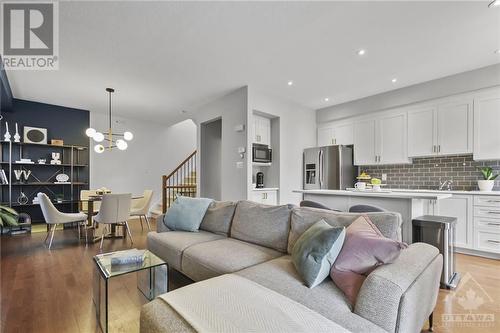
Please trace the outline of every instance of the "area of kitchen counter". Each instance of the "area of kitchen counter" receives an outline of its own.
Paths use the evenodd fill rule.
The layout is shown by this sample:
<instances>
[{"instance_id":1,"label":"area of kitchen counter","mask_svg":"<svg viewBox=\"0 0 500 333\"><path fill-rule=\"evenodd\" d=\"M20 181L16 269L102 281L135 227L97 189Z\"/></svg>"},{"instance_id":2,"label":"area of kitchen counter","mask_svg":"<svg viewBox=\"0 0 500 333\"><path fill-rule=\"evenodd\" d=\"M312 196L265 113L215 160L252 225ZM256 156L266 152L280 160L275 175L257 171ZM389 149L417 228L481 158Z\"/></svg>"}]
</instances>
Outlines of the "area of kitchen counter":
<instances>
[{"instance_id":1,"label":"area of kitchen counter","mask_svg":"<svg viewBox=\"0 0 500 333\"><path fill-rule=\"evenodd\" d=\"M447 198L452 197L453 193L446 191L424 192L413 192L409 190L407 191L401 190L403 191L391 190L390 192L384 191L377 192L373 191L360 191L338 190L295 190L292 192L298 193L320 195L342 196L365 197L389 198L408 199L423 199L438 200Z\"/></svg>"},{"instance_id":2,"label":"area of kitchen counter","mask_svg":"<svg viewBox=\"0 0 500 333\"><path fill-rule=\"evenodd\" d=\"M481 191L475 190L471 191L455 190L442 190L420 189L387 189L393 192L403 192L424 193L446 193L462 195L475 195L496 196L500 196L500 191Z\"/></svg>"},{"instance_id":3,"label":"area of kitchen counter","mask_svg":"<svg viewBox=\"0 0 500 333\"><path fill-rule=\"evenodd\" d=\"M280 189L278 188L254 188L251 190L256 191L276 191Z\"/></svg>"}]
</instances>

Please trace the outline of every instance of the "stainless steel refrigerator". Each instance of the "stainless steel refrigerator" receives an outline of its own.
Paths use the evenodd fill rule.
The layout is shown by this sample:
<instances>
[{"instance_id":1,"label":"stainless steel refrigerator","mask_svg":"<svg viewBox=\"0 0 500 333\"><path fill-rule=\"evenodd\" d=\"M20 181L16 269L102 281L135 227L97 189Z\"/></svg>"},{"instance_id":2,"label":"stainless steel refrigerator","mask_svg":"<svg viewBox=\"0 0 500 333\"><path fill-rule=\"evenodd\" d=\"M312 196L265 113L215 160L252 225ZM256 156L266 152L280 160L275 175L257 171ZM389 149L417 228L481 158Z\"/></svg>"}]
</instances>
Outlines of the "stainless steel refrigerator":
<instances>
[{"instance_id":1,"label":"stainless steel refrigerator","mask_svg":"<svg viewBox=\"0 0 500 333\"><path fill-rule=\"evenodd\" d=\"M323 189L330 189L334 190L345 189L353 186L357 173L357 169L353 164L353 146L337 145L329 146L305 149L303 154L304 164L304 190Z\"/></svg>"}]
</instances>

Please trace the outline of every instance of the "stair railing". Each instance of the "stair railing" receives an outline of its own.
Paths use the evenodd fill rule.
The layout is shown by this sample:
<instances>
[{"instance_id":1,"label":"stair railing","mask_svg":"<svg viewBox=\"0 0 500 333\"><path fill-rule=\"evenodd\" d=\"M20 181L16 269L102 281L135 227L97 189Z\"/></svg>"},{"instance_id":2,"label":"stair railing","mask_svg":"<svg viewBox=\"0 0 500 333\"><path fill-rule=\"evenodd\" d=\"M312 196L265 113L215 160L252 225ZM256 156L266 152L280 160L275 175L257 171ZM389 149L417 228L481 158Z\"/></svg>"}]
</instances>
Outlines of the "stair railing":
<instances>
[{"instance_id":1,"label":"stair railing","mask_svg":"<svg viewBox=\"0 0 500 333\"><path fill-rule=\"evenodd\" d=\"M177 195L189 196L190 197L195 197L197 189L196 180L196 175L197 151L194 151L168 175L162 175L162 212L165 213Z\"/></svg>"}]
</instances>

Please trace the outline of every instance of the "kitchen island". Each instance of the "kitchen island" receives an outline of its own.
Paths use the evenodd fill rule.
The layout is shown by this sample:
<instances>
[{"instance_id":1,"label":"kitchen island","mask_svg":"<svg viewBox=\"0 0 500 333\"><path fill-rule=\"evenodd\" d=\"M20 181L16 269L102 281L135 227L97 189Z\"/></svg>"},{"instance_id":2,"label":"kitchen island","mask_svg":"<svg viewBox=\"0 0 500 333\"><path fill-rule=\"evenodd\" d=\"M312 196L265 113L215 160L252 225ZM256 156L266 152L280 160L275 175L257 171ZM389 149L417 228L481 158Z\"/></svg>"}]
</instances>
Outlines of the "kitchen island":
<instances>
[{"instance_id":1,"label":"kitchen island","mask_svg":"<svg viewBox=\"0 0 500 333\"><path fill-rule=\"evenodd\" d=\"M402 235L403 241L409 244L412 242L412 219L426 213L424 202L431 200L440 200L452 197L451 193L442 192L436 193L425 193L385 191L376 192L370 191L329 190L295 190L294 192L303 194L303 199L318 202L332 208L347 212L351 206L359 204L376 205L388 211L397 212L402 215Z\"/></svg>"}]
</instances>

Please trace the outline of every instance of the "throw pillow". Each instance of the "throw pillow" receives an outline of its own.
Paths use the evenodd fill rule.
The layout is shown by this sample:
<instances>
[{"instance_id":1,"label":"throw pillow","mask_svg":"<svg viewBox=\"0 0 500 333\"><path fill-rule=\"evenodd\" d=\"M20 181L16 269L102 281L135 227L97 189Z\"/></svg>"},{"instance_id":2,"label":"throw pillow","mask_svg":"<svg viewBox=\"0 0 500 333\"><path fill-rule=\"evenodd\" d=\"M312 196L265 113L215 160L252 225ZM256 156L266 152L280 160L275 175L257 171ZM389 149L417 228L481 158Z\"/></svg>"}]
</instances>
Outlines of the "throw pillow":
<instances>
[{"instance_id":1,"label":"throw pillow","mask_svg":"<svg viewBox=\"0 0 500 333\"><path fill-rule=\"evenodd\" d=\"M213 201L212 199L202 198L194 198L182 196L178 196L169 208L164 216L163 222L170 230L192 231L198 231L200 225L209 206Z\"/></svg>"},{"instance_id":2,"label":"throw pillow","mask_svg":"<svg viewBox=\"0 0 500 333\"><path fill-rule=\"evenodd\" d=\"M304 232L297 241L294 246L292 252L292 262L308 287L312 288L319 284L329 275L331 267L335 261L342 247L345 236L345 227L333 227L323 220L319 220Z\"/></svg>"},{"instance_id":3,"label":"throw pillow","mask_svg":"<svg viewBox=\"0 0 500 333\"><path fill-rule=\"evenodd\" d=\"M341 251L336 261L331 269L330 275L335 284L342 290L351 304L354 305L360 289L367 275L379 266L394 262L398 257L401 250L407 247L406 244L384 237L378 229L370 220L367 216L359 216L352 224L347 227L345 240Z\"/></svg>"}]
</instances>

